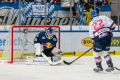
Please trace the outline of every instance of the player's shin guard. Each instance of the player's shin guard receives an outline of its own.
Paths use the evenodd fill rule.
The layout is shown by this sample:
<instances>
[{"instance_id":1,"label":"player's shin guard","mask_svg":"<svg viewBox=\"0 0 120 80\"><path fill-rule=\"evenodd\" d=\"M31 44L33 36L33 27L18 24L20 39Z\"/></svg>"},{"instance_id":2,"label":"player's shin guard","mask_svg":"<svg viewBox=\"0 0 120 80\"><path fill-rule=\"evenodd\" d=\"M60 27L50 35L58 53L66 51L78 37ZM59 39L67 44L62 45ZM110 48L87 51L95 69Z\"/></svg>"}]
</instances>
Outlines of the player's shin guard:
<instances>
[{"instance_id":1,"label":"player's shin guard","mask_svg":"<svg viewBox=\"0 0 120 80\"><path fill-rule=\"evenodd\" d=\"M95 57L96 66L98 66L92 70L96 71L95 72L103 71L103 69L101 63L101 57Z\"/></svg>"},{"instance_id":2,"label":"player's shin guard","mask_svg":"<svg viewBox=\"0 0 120 80\"><path fill-rule=\"evenodd\" d=\"M112 56L108 55L103 57L105 58L105 59L108 66L109 67L105 70L109 72L114 71L114 69L111 57Z\"/></svg>"},{"instance_id":3,"label":"player's shin guard","mask_svg":"<svg viewBox=\"0 0 120 80\"><path fill-rule=\"evenodd\" d=\"M95 57L95 61L98 68L99 67L101 66L101 57Z\"/></svg>"},{"instance_id":4,"label":"player's shin guard","mask_svg":"<svg viewBox=\"0 0 120 80\"><path fill-rule=\"evenodd\" d=\"M112 62L111 56L109 55L105 56L104 57L106 62L108 66L109 67L113 67Z\"/></svg>"}]
</instances>

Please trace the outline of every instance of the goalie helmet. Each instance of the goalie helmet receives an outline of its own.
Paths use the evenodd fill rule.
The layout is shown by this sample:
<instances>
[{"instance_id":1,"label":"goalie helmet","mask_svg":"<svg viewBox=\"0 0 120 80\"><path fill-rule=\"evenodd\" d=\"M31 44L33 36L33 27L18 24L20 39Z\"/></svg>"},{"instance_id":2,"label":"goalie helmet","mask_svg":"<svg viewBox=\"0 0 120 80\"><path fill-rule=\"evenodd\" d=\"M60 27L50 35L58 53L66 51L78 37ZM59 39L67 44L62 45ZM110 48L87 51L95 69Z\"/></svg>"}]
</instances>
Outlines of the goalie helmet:
<instances>
[{"instance_id":1,"label":"goalie helmet","mask_svg":"<svg viewBox=\"0 0 120 80\"><path fill-rule=\"evenodd\" d=\"M92 10L90 14L91 17L95 17L99 15L98 14L97 10Z\"/></svg>"},{"instance_id":2,"label":"goalie helmet","mask_svg":"<svg viewBox=\"0 0 120 80\"><path fill-rule=\"evenodd\" d=\"M54 32L52 28L51 27L47 29L46 32L48 36L49 39L53 37L54 34L52 33Z\"/></svg>"},{"instance_id":3,"label":"goalie helmet","mask_svg":"<svg viewBox=\"0 0 120 80\"><path fill-rule=\"evenodd\" d=\"M53 29L51 27L47 29L47 33L52 34L53 33Z\"/></svg>"}]
</instances>

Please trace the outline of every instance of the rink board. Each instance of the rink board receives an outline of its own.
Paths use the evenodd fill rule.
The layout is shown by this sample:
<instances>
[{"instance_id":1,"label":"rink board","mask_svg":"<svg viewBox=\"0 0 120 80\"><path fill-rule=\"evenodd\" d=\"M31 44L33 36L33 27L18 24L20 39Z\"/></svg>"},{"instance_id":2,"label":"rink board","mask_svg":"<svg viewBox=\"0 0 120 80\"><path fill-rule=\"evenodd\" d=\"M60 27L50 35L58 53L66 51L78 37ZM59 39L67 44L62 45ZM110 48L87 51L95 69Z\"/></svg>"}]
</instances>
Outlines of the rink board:
<instances>
[{"instance_id":1,"label":"rink board","mask_svg":"<svg viewBox=\"0 0 120 80\"><path fill-rule=\"evenodd\" d=\"M92 46L92 42L90 38L89 37L89 32L88 30L84 31L86 30L80 30L82 31L78 30L73 31L67 30L68 31L62 30L60 32L60 49L64 51L64 54L62 55L63 57L66 56L79 56L85 52L85 51L89 50ZM109 54L112 55L120 55L120 31L114 31L113 33L114 37L112 38L111 47ZM8 31L2 30L4 31L0 31L0 35L2 35L4 36L1 36L0 41L0 57L1 57L4 50L6 38L8 34ZM30 47L31 45L32 44L28 42L28 41L26 41L25 50L24 54L23 52L23 57L30 56L34 56L35 49L32 45L32 47ZM23 36L20 36L14 40L14 45L20 46L19 42L23 39ZM93 52L92 50L90 51L83 56L93 56ZM35 36L30 36L31 39L30 39L33 44L34 38ZM18 47L15 47L15 50L17 50ZM32 34L34 33L30 33L29 35L28 33L28 36ZM17 52L17 51L13 51L16 52Z\"/></svg>"},{"instance_id":2,"label":"rink board","mask_svg":"<svg viewBox=\"0 0 120 80\"><path fill-rule=\"evenodd\" d=\"M79 56L86 52L87 51L77 51L73 52L75 51L70 51L68 52L64 51L64 53L60 56L63 57L70 57ZM32 56L34 57L34 52L24 52L23 55L23 57ZM109 51L109 55L113 55L112 56L116 55L120 55L120 51ZM90 51L88 52L84 55L82 56L93 56L93 51ZM0 53L0 58L1 58L3 53ZM101 53L100 51L100 54L102 57ZM20 55L19 53L18 56Z\"/></svg>"}]
</instances>

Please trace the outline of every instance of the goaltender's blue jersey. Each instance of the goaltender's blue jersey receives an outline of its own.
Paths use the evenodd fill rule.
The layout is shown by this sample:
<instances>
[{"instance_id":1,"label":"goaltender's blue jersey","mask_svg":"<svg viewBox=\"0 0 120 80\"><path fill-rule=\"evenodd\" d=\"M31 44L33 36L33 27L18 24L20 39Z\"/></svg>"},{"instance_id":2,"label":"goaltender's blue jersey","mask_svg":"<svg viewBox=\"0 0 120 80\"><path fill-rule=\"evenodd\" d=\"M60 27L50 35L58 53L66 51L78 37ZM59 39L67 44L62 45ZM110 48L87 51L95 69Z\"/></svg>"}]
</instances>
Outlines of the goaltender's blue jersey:
<instances>
[{"instance_id":1,"label":"goaltender's blue jersey","mask_svg":"<svg viewBox=\"0 0 120 80\"><path fill-rule=\"evenodd\" d=\"M37 43L39 43L43 45L44 49L53 49L51 48L56 47L56 44L58 40L57 39L56 35L52 35L54 36L50 39L48 37L46 32L42 32L37 35L36 36L34 40L34 44Z\"/></svg>"}]
</instances>

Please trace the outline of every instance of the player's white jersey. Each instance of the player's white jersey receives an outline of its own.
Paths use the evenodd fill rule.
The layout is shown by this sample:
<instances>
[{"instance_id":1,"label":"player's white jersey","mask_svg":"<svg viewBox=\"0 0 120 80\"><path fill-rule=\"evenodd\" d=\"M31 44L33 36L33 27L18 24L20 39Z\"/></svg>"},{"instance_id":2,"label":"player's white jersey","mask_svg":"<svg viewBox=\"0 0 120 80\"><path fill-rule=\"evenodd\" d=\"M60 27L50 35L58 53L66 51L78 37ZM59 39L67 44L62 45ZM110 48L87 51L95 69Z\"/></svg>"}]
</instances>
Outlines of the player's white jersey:
<instances>
[{"instance_id":1,"label":"player's white jersey","mask_svg":"<svg viewBox=\"0 0 120 80\"><path fill-rule=\"evenodd\" d=\"M94 17L90 23L89 28L89 34L91 39L94 39L96 37L100 37L98 38L106 36L108 31L109 32L111 31L109 30L114 30L114 29L116 26L113 20L112 20L106 16L97 16L99 17Z\"/></svg>"}]
</instances>

